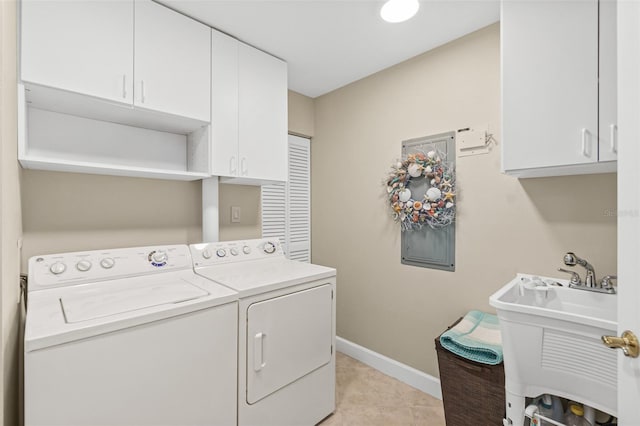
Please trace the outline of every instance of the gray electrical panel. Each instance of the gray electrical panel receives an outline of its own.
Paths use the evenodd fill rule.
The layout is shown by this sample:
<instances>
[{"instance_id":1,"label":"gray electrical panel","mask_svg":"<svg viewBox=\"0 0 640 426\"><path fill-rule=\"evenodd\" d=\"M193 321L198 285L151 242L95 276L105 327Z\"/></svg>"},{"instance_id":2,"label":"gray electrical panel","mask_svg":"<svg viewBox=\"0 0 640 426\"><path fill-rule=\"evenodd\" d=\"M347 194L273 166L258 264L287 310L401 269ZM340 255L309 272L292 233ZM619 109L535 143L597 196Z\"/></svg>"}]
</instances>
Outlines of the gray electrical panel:
<instances>
[{"instance_id":1,"label":"gray electrical panel","mask_svg":"<svg viewBox=\"0 0 640 426\"><path fill-rule=\"evenodd\" d=\"M434 229L426 225L418 230L402 231L401 242L401 263L414 266L451 271L455 271L455 222L443 228ZM443 160L455 170L455 131L436 135L404 141L402 145L402 157L406 158L408 154L419 153L426 153L433 150L441 152L447 156ZM411 190L413 194L424 194L429 187L428 183L425 177L411 179Z\"/></svg>"}]
</instances>

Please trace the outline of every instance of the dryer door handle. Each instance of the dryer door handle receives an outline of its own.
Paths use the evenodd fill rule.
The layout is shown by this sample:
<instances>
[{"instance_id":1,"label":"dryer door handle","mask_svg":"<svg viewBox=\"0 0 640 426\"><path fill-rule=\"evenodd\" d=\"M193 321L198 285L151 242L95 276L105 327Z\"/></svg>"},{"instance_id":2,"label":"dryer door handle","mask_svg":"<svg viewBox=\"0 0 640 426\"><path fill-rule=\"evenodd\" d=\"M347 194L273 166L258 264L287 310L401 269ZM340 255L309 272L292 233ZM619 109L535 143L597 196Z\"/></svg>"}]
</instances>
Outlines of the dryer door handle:
<instances>
[{"instance_id":1,"label":"dryer door handle","mask_svg":"<svg viewBox=\"0 0 640 426\"><path fill-rule=\"evenodd\" d=\"M264 343L266 335L261 332L254 335L254 370L259 371L265 367L266 363L264 359Z\"/></svg>"}]
</instances>

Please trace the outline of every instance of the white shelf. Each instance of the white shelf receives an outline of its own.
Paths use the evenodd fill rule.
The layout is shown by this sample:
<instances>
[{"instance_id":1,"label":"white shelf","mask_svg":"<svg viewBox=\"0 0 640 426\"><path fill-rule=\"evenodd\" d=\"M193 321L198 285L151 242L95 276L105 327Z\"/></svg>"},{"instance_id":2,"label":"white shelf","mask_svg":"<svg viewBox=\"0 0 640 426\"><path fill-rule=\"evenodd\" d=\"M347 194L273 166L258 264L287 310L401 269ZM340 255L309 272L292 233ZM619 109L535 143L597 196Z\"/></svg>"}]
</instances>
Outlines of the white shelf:
<instances>
[{"instance_id":1,"label":"white shelf","mask_svg":"<svg viewBox=\"0 0 640 426\"><path fill-rule=\"evenodd\" d=\"M210 125L201 126L186 134L155 130L37 108L25 102L24 90L19 90L19 149L18 158L23 167L27 168L58 171L179 180L197 180L210 176L209 164L210 152Z\"/></svg>"},{"instance_id":2,"label":"white shelf","mask_svg":"<svg viewBox=\"0 0 640 426\"><path fill-rule=\"evenodd\" d=\"M504 170L505 174L519 178L530 178L575 175L588 174L617 173L617 161L609 161L603 162L574 165L558 166Z\"/></svg>"},{"instance_id":3,"label":"white shelf","mask_svg":"<svg viewBox=\"0 0 640 426\"><path fill-rule=\"evenodd\" d=\"M270 185L274 184L283 183L283 180L275 180L266 178L252 177L234 177L220 176L220 183L227 184L248 185L255 186Z\"/></svg>"},{"instance_id":4,"label":"white shelf","mask_svg":"<svg viewBox=\"0 0 640 426\"><path fill-rule=\"evenodd\" d=\"M56 171L122 176L176 180L191 181L210 177L209 173L164 170L140 167L134 167L124 166L117 164L107 164L77 161L55 160L40 157L28 156L29 157L19 159L24 168Z\"/></svg>"}]
</instances>

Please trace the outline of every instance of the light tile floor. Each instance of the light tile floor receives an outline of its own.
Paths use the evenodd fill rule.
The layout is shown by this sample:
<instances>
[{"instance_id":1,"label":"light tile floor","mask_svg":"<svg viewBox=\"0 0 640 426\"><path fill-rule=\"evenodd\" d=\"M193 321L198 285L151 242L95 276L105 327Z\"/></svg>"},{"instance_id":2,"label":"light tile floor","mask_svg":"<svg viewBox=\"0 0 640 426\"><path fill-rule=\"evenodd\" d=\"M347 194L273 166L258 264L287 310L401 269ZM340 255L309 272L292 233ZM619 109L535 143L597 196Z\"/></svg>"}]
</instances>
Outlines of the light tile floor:
<instances>
[{"instance_id":1,"label":"light tile floor","mask_svg":"<svg viewBox=\"0 0 640 426\"><path fill-rule=\"evenodd\" d=\"M395 379L385 375L374 369L344 354L337 352L336 365L337 386L336 391L336 412L321 423L322 426L410 426L414 425L427 426L445 426L443 406L441 401Z\"/></svg>"}]
</instances>

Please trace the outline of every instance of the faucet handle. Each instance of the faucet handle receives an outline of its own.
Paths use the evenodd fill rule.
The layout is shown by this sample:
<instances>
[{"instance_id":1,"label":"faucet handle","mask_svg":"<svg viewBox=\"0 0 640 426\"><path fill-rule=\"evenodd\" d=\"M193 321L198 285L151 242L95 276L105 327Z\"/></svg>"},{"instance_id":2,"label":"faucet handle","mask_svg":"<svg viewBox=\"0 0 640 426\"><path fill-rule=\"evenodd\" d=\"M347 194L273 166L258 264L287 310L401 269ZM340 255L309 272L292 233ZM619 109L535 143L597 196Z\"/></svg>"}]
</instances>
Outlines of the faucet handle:
<instances>
[{"instance_id":1,"label":"faucet handle","mask_svg":"<svg viewBox=\"0 0 640 426\"><path fill-rule=\"evenodd\" d=\"M574 285L581 285L581 279L579 275L579 274L574 271L568 270L562 268L558 268L558 271L572 274L572 276L570 280L570 283Z\"/></svg>"},{"instance_id":2,"label":"faucet handle","mask_svg":"<svg viewBox=\"0 0 640 426\"><path fill-rule=\"evenodd\" d=\"M612 288L612 284L611 280L616 280L617 282L617 276L615 275L608 275L604 277L603 277L600 284L601 287L607 289Z\"/></svg>"}]
</instances>

